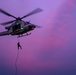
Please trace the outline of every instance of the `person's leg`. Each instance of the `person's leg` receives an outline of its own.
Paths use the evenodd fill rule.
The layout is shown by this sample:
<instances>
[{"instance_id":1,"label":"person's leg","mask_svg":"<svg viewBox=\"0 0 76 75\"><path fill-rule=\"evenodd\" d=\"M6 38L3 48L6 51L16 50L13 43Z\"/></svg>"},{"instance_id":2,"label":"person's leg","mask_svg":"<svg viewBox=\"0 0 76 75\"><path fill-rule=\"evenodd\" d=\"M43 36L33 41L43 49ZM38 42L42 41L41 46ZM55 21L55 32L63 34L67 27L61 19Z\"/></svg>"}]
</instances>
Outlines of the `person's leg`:
<instances>
[{"instance_id":1,"label":"person's leg","mask_svg":"<svg viewBox=\"0 0 76 75\"><path fill-rule=\"evenodd\" d=\"M22 47L20 45L20 49L22 49Z\"/></svg>"}]
</instances>

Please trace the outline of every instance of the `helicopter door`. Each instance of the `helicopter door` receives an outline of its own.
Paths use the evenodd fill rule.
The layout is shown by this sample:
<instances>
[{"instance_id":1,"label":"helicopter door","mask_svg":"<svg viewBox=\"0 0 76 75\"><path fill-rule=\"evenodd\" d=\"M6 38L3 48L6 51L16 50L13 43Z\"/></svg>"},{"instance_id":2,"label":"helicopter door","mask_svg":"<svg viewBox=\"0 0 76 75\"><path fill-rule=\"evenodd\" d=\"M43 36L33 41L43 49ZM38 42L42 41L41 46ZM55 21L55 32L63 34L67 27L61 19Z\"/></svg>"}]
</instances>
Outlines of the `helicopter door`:
<instances>
[{"instance_id":1,"label":"helicopter door","mask_svg":"<svg viewBox=\"0 0 76 75\"><path fill-rule=\"evenodd\" d=\"M14 27L13 25L13 31L15 31L20 30L21 26L22 25L18 23L18 25L17 23Z\"/></svg>"}]
</instances>

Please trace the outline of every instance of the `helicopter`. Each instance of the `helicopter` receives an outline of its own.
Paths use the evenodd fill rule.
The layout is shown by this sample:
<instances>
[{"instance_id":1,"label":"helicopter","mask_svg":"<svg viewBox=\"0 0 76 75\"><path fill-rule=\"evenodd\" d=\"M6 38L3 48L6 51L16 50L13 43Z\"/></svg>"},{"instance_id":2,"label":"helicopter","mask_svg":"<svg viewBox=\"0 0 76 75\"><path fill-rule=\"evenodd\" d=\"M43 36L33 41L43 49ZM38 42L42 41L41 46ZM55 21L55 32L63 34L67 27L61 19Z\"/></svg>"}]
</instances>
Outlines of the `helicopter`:
<instances>
[{"instance_id":1,"label":"helicopter","mask_svg":"<svg viewBox=\"0 0 76 75\"><path fill-rule=\"evenodd\" d=\"M38 26L33 24L28 21L21 20L29 16L33 15L42 11L44 11L42 9L38 8L37 8L31 12L26 15L24 15L24 16L20 18L21 17L16 17L12 15L4 10L0 8L0 12L6 15L15 19L15 20L10 21L2 23L0 23L0 25L1 25L5 26L6 31L0 32L0 36L10 35L14 36L12 35L18 35L18 37L21 37L26 36L32 34L27 32L34 30L36 28L41 28L41 26ZM9 26L6 26L7 24ZM27 33L26 34L26 35L23 34ZM9 25L10 24L12 25Z\"/></svg>"}]
</instances>

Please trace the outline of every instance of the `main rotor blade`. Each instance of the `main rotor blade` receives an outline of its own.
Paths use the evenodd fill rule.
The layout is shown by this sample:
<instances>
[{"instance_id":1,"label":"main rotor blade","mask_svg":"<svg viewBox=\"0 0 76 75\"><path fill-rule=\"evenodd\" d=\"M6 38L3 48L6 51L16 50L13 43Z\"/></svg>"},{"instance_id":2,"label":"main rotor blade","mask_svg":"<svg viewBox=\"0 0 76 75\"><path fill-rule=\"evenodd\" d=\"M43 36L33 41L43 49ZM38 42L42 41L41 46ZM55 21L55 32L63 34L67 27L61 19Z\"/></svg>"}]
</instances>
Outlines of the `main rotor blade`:
<instances>
[{"instance_id":1,"label":"main rotor blade","mask_svg":"<svg viewBox=\"0 0 76 75\"><path fill-rule=\"evenodd\" d=\"M0 24L2 25L6 25L14 22L16 20L12 20L12 21L1 23Z\"/></svg>"},{"instance_id":2,"label":"main rotor blade","mask_svg":"<svg viewBox=\"0 0 76 75\"><path fill-rule=\"evenodd\" d=\"M38 8L34 10L33 11L26 15L21 18L22 20L24 18L32 15L40 12L43 11L42 9Z\"/></svg>"},{"instance_id":3,"label":"main rotor blade","mask_svg":"<svg viewBox=\"0 0 76 75\"><path fill-rule=\"evenodd\" d=\"M16 17L12 15L0 8L0 12L8 16L10 16L16 19Z\"/></svg>"}]
</instances>

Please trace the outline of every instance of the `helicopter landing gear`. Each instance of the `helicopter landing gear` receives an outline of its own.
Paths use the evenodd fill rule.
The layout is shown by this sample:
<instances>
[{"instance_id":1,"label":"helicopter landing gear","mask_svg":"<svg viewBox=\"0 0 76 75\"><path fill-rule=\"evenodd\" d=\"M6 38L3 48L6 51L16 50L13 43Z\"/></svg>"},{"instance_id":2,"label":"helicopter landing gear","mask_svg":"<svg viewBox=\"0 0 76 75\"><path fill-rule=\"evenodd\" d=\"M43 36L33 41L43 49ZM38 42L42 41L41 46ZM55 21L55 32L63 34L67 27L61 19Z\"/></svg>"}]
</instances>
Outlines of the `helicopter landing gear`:
<instances>
[{"instance_id":1,"label":"helicopter landing gear","mask_svg":"<svg viewBox=\"0 0 76 75\"><path fill-rule=\"evenodd\" d=\"M32 33L27 34L29 33L26 33L26 36L31 34Z\"/></svg>"},{"instance_id":2,"label":"helicopter landing gear","mask_svg":"<svg viewBox=\"0 0 76 75\"><path fill-rule=\"evenodd\" d=\"M18 38L30 35L31 33L28 34L27 32L26 35L18 35Z\"/></svg>"}]
</instances>

